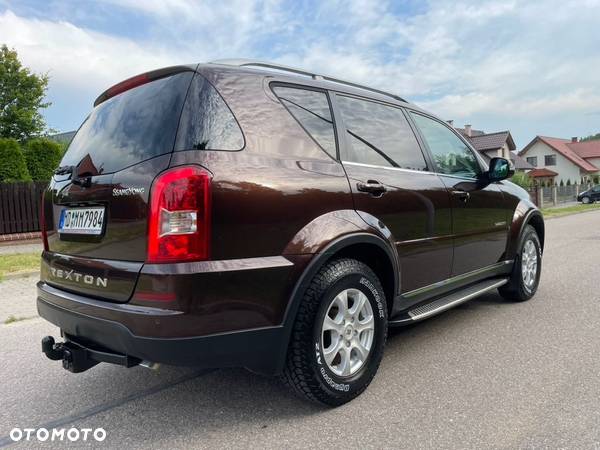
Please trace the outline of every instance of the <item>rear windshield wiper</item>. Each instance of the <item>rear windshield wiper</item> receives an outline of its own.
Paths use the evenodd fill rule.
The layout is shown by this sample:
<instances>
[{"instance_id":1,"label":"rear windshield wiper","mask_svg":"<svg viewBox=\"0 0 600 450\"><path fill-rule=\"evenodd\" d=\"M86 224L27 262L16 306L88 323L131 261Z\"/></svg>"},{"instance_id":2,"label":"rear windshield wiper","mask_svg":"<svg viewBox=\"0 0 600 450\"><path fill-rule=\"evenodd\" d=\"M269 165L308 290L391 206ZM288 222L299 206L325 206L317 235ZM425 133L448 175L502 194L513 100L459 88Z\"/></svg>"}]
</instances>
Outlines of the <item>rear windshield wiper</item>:
<instances>
[{"instance_id":1,"label":"rear windshield wiper","mask_svg":"<svg viewBox=\"0 0 600 450\"><path fill-rule=\"evenodd\" d=\"M71 166L62 166L56 169L54 172L55 175L64 175L71 174L70 180L72 184L78 185L84 187L89 187L91 184L91 174L88 173L80 174L77 166Z\"/></svg>"},{"instance_id":2,"label":"rear windshield wiper","mask_svg":"<svg viewBox=\"0 0 600 450\"><path fill-rule=\"evenodd\" d=\"M76 166L69 165L65 165L67 166L61 166L54 170L54 174L57 175L61 175L72 174L75 167Z\"/></svg>"}]
</instances>

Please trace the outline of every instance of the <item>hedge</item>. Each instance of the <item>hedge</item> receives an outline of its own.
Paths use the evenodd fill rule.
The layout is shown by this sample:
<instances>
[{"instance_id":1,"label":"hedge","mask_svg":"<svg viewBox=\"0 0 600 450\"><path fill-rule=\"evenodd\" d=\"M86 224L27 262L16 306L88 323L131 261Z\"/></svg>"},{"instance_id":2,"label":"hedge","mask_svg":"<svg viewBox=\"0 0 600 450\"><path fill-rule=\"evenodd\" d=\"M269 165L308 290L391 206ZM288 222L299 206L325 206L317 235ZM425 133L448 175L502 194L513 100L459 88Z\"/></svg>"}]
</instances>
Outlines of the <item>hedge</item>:
<instances>
[{"instance_id":1,"label":"hedge","mask_svg":"<svg viewBox=\"0 0 600 450\"><path fill-rule=\"evenodd\" d=\"M49 181L53 174L54 169L58 168L63 152L63 146L60 144L47 138L36 138L28 141L24 146L23 151L26 161L29 173L31 177L34 181Z\"/></svg>"},{"instance_id":2,"label":"hedge","mask_svg":"<svg viewBox=\"0 0 600 450\"><path fill-rule=\"evenodd\" d=\"M2 138L0 141L0 182L21 181L31 181L32 179L29 173L24 155L18 142L13 139Z\"/></svg>"}]
</instances>

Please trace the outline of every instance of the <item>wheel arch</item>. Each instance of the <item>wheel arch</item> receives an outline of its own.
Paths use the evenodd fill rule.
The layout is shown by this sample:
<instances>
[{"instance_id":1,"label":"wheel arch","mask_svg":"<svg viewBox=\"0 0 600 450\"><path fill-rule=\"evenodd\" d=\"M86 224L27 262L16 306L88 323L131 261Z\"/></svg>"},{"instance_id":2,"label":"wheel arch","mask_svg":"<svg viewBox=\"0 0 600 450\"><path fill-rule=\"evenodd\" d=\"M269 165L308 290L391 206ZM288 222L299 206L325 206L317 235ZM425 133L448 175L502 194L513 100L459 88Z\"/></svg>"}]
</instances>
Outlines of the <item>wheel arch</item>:
<instances>
[{"instance_id":1,"label":"wheel arch","mask_svg":"<svg viewBox=\"0 0 600 450\"><path fill-rule=\"evenodd\" d=\"M507 259L513 259L517 256L520 239L526 226L531 225L536 231L543 251L545 240L545 226L543 216L539 209L532 204L531 202L522 200L516 207L510 229L510 237L507 252Z\"/></svg>"},{"instance_id":2,"label":"wheel arch","mask_svg":"<svg viewBox=\"0 0 600 450\"><path fill-rule=\"evenodd\" d=\"M376 274L380 279L386 295L387 307L390 314L400 284L399 275L398 258L394 248L392 249L390 243L378 236L370 233L354 233L339 238L331 242L314 256L296 283L289 300L283 323L284 333L283 333L281 357L278 366L282 368L285 363L290 336L300 303L311 281L321 268L325 266L331 260L342 257L352 258L367 264Z\"/></svg>"}]
</instances>

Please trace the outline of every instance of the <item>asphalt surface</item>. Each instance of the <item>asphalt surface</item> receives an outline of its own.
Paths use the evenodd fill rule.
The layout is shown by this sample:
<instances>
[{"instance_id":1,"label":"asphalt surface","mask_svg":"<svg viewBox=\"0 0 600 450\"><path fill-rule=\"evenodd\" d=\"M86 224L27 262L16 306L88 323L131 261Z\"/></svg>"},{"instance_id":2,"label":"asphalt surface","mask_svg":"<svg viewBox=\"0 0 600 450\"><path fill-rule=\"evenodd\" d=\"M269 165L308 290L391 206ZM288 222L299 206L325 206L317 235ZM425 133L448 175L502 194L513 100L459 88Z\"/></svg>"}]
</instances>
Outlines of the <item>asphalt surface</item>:
<instances>
[{"instance_id":1,"label":"asphalt surface","mask_svg":"<svg viewBox=\"0 0 600 450\"><path fill-rule=\"evenodd\" d=\"M240 370L201 371L164 367L157 373L143 368L124 369L103 364L77 376L62 370L59 363L43 358L38 341L46 334L57 334L55 328L38 318L0 326L0 446L12 444L8 434L13 427L102 428L108 433L103 443L78 441L68 447L88 445L100 448L357 448L554 448L600 449L600 211L548 220L542 280L537 296L529 302L518 304L505 302L496 294L487 295L415 326L392 332L379 373L367 391L353 402L333 410L309 404L288 393L277 381ZM19 447L61 448L67 444L20 442Z\"/></svg>"}]
</instances>

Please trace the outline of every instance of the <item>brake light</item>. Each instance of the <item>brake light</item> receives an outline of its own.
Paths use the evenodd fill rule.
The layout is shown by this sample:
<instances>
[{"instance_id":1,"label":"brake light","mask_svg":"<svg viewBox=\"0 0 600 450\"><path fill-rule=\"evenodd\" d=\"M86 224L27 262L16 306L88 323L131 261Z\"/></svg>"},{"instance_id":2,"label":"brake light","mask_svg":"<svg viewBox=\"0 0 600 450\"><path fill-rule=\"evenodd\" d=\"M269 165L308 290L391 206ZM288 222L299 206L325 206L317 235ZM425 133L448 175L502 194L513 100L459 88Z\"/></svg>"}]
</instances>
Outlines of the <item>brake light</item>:
<instances>
[{"instance_id":1,"label":"brake light","mask_svg":"<svg viewBox=\"0 0 600 450\"><path fill-rule=\"evenodd\" d=\"M195 260L206 260L210 256L211 180L212 175L207 170L197 166L183 166L171 169L158 176L152 187L150 203L149 226L147 261L155 263L188 261Z\"/></svg>"},{"instance_id":2,"label":"brake light","mask_svg":"<svg viewBox=\"0 0 600 450\"><path fill-rule=\"evenodd\" d=\"M47 235L47 230L45 218L45 191L42 193L40 205L40 224L41 234L44 248L45 252L49 250Z\"/></svg>"},{"instance_id":3,"label":"brake light","mask_svg":"<svg viewBox=\"0 0 600 450\"><path fill-rule=\"evenodd\" d=\"M125 80L111 87L104 92L95 100L94 105L95 106L119 94L152 81L152 78L147 74L141 74Z\"/></svg>"}]
</instances>

